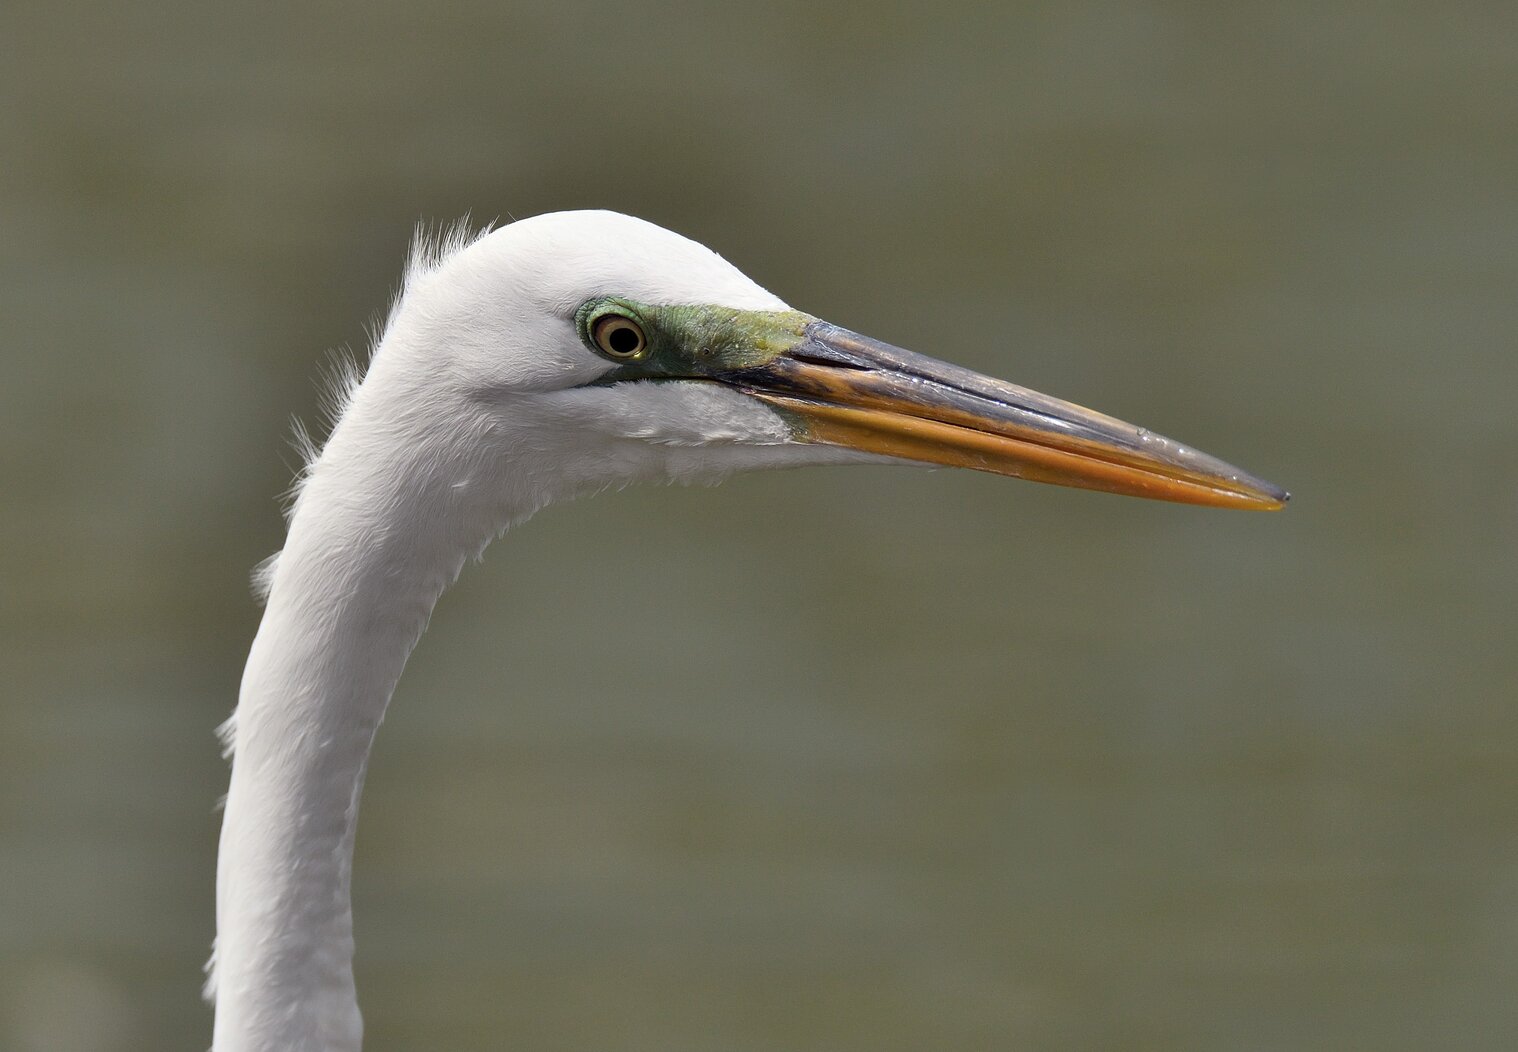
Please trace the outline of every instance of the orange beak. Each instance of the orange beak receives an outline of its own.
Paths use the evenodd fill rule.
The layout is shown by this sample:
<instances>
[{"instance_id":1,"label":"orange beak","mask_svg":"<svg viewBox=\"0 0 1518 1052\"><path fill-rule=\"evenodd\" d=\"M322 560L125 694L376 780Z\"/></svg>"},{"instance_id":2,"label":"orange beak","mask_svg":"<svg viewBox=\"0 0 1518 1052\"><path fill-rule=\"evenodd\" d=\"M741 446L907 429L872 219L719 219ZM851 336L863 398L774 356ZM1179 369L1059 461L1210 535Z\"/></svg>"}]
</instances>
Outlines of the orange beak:
<instances>
[{"instance_id":1,"label":"orange beak","mask_svg":"<svg viewBox=\"0 0 1518 1052\"><path fill-rule=\"evenodd\" d=\"M807 326L801 342L761 366L731 373L721 378L784 413L804 440L841 446L920 463L962 467L1048 483L1182 503L1254 510L1279 510L1290 497L1285 490L1215 458L1114 418L1002 381L885 344L818 320Z\"/></svg>"}]
</instances>

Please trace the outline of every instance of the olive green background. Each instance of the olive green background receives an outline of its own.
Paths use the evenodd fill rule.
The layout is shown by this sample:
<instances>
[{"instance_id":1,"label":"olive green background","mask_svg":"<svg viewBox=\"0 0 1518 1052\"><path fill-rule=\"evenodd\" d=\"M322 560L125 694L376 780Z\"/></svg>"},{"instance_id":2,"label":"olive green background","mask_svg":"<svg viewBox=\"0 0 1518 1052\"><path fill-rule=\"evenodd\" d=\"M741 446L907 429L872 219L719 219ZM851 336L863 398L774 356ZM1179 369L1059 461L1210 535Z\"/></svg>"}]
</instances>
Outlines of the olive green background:
<instances>
[{"instance_id":1,"label":"olive green background","mask_svg":"<svg viewBox=\"0 0 1518 1052\"><path fill-rule=\"evenodd\" d=\"M1511 3L507 4L104 5L11 0L0 12L0 1049L25 1052L205 1049L211 1020L196 991L210 939L217 798L226 782L211 731L229 712L257 617L246 573L282 540L277 496L289 481L288 416L316 416L316 377L329 347L362 351L395 286L414 223L603 205L647 217L712 245L798 309L1132 419L1288 485L1297 499L1273 517L1157 505L967 474L869 467L744 477L715 490L643 489L547 512L500 543L446 596L399 689L370 772L357 858L358 976L371 1049L887 1052L924 1049L1385 1050L1514 1048L1518 1031L1518 664L1513 593L1518 562L1518 18Z\"/></svg>"}]
</instances>

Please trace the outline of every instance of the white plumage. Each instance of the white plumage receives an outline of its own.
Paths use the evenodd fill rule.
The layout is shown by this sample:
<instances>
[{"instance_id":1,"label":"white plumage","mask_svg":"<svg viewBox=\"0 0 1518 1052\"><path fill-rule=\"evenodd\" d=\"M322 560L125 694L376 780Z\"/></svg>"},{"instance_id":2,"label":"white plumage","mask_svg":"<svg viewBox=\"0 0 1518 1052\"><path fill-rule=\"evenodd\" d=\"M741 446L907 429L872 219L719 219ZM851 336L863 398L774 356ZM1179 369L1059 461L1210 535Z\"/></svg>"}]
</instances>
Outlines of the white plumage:
<instances>
[{"instance_id":1,"label":"white plumage","mask_svg":"<svg viewBox=\"0 0 1518 1052\"><path fill-rule=\"evenodd\" d=\"M435 251L417 251L364 378L347 383L330 437L298 479L284 550L258 572L268 599L225 738L233 755L217 875L217 943L207 992L216 1002L214 1052L356 1052L362 1028L354 989L350 873L359 798L372 739L401 672L440 594L493 537L551 502L637 481L714 481L733 471L817 463L908 461L950 464L1118 492L1234 507L1278 508L1285 494L1227 465L1100 414L890 347L797 313L707 248L650 224L608 211L542 215L472 239L456 235ZM644 341L621 346L602 339L598 320L611 319Z\"/></svg>"},{"instance_id":2,"label":"white plumage","mask_svg":"<svg viewBox=\"0 0 1518 1052\"><path fill-rule=\"evenodd\" d=\"M217 895L218 933L208 992L216 1001L215 1052L338 1052L359 1047L361 1028L353 989L349 871L358 799L370 743L400 673L440 593L492 538L551 502L637 481L715 481L733 470L867 458L837 447L799 444L771 409L719 385L667 383L585 387L614 366L585 348L570 321L578 304L611 292L649 303L719 303L752 310L785 310L785 305L704 246L639 220L606 211L538 216L415 259L364 377L349 393L327 443L301 473L284 550L264 569L268 605L249 657L228 742L235 749L221 842Z\"/></svg>"}]
</instances>

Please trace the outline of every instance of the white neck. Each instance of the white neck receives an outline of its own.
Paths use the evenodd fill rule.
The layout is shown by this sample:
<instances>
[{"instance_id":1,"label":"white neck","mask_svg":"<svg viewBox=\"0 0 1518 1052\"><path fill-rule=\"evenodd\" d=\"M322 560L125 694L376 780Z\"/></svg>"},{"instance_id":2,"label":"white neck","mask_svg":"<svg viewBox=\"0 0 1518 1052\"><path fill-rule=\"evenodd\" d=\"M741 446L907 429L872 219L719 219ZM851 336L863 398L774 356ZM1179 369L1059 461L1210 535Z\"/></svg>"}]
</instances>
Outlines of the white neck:
<instances>
[{"instance_id":1,"label":"white neck","mask_svg":"<svg viewBox=\"0 0 1518 1052\"><path fill-rule=\"evenodd\" d=\"M563 310L589 296L580 279L654 302L733 303L750 310L785 307L707 250L637 221L597 214L514 224L434 265L414 266L370 367L302 487L244 675L236 717L235 754L220 844L215 961L208 987L216 999L214 1052L358 1052L362 1026L354 993L350 875L358 803L370 747L400 674L441 592L496 533L554 500L641 480L714 481L735 470L872 459L837 447L797 443L784 421L755 399L716 383L591 385L612 367L581 344ZM632 247L626 255L602 250L606 232ZM658 276L666 269L685 277L675 292Z\"/></svg>"},{"instance_id":2,"label":"white neck","mask_svg":"<svg viewBox=\"0 0 1518 1052\"><path fill-rule=\"evenodd\" d=\"M218 873L218 931L213 982L216 1000L214 1052L357 1052L362 1026L353 989L350 875L358 803L370 747L396 683L441 591L455 578L464 559L480 549L510 516L503 510L467 507L472 488L463 469L421 424L407 442L411 401L372 372L330 440L302 491L243 678L236 718L234 760L222 832Z\"/></svg>"}]
</instances>

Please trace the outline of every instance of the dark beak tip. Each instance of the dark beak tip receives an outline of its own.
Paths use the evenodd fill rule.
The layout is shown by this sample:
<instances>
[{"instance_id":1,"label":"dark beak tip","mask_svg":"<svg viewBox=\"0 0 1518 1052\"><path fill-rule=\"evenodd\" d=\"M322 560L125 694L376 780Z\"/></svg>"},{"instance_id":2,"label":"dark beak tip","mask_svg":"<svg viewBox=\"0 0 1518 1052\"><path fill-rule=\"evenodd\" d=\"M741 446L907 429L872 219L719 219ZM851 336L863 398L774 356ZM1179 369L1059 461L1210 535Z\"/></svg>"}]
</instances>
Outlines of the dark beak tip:
<instances>
[{"instance_id":1,"label":"dark beak tip","mask_svg":"<svg viewBox=\"0 0 1518 1052\"><path fill-rule=\"evenodd\" d=\"M1269 483L1265 483L1259 487L1263 493L1273 502L1280 506L1284 506L1290 502L1292 494L1282 487Z\"/></svg>"}]
</instances>

